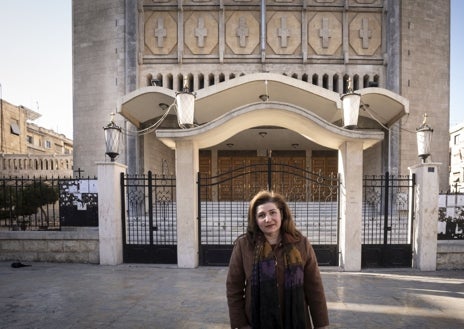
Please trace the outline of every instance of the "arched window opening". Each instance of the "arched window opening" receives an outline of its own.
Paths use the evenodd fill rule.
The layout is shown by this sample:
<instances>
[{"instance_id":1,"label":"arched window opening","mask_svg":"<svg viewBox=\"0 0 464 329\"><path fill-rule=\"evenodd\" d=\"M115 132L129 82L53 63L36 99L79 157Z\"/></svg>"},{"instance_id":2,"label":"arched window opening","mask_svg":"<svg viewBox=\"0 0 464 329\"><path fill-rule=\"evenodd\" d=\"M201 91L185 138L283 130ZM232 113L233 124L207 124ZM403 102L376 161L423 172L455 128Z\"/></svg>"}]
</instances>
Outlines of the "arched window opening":
<instances>
[{"instance_id":1,"label":"arched window opening","mask_svg":"<svg viewBox=\"0 0 464 329\"><path fill-rule=\"evenodd\" d=\"M184 82L184 78L183 74L178 74L177 79L177 91L182 91L183 89Z\"/></svg>"},{"instance_id":2,"label":"arched window opening","mask_svg":"<svg viewBox=\"0 0 464 329\"><path fill-rule=\"evenodd\" d=\"M365 88L369 87L369 75L365 74L367 75L364 75L363 80L363 88Z\"/></svg>"},{"instance_id":3,"label":"arched window opening","mask_svg":"<svg viewBox=\"0 0 464 329\"><path fill-rule=\"evenodd\" d=\"M210 73L208 77L208 86L211 86L215 84L215 79L214 74Z\"/></svg>"},{"instance_id":4,"label":"arched window opening","mask_svg":"<svg viewBox=\"0 0 464 329\"><path fill-rule=\"evenodd\" d=\"M146 77L146 84L147 86L151 86L153 85L152 81L154 80L152 75L150 74L149 73Z\"/></svg>"},{"instance_id":5,"label":"arched window opening","mask_svg":"<svg viewBox=\"0 0 464 329\"><path fill-rule=\"evenodd\" d=\"M173 90L174 89L173 84L173 78L172 74L168 74L167 79L167 84L168 84L167 88L171 90Z\"/></svg>"},{"instance_id":6,"label":"arched window opening","mask_svg":"<svg viewBox=\"0 0 464 329\"><path fill-rule=\"evenodd\" d=\"M335 74L332 79L332 85L333 91L338 93L339 91L339 76L336 74Z\"/></svg>"},{"instance_id":7,"label":"arched window opening","mask_svg":"<svg viewBox=\"0 0 464 329\"><path fill-rule=\"evenodd\" d=\"M156 78L157 82L156 80L157 86L158 86L162 87L163 85L163 75L161 74L157 74Z\"/></svg>"},{"instance_id":8,"label":"arched window opening","mask_svg":"<svg viewBox=\"0 0 464 329\"><path fill-rule=\"evenodd\" d=\"M318 85L319 83L319 78L317 74L313 74L312 79L312 84L314 85Z\"/></svg>"},{"instance_id":9,"label":"arched window opening","mask_svg":"<svg viewBox=\"0 0 464 329\"><path fill-rule=\"evenodd\" d=\"M194 90L194 79L193 74L189 73L187 77L188 80L189 92L193 92Z\"/></svg>"},{"instance_id":10,"label":"arched window opening","mask_svg":"<svg viewBox=\"0 0 464 329\"><path fill-rule=\"evenodd\" d=\"M354 75L353 80L353 90L358 90L359 88L359 77L356 73L356 75Z\"/></svg>"},{"instance_id":11,"label":"arched window opening","mask_svg":"<svg viewBox=\"0 0 464 329\"><path fill-rule=\"evenodd\" d=\"M222 73L220 73L219 76L219 82L224 82L225 80L225 75Z\"/></svg>"},{"instance_id":12,"label":"arched window opening","mask_svg":"<svg viewBox=\"0 0 464 329\"><path fill-rule=\"evenodd\" d=\"M307 75L306 73L302 75L302 81L307 82L308 82L308 73Z\"/></svg>"},{"instance_id":13,"label":"arched window opening","mask_svg":"<svg viewBox=\"0 0 464 329\"><path fill-rule=\"evenodd\" d=\"M229 74L229 80L232 79L234 79L236 77L234 73L230 73L232 74Z\"/></svg>"},{"instance_id":14,"label":"arched window opening","mask_svg":"<svg viewBox=\"0 0 464 329\"><path fill-rule=\"evenodd\" d=\"M324 74L322 80L322 87L326 89L329 89L329 78L327 74Z\"/></svg>"},{"instance_id":15,"label":"arched window opening","mask_svg":"<svg viewBox=\"0 0 464 329\"><path fill-rule=\"evenodd\" d=\"M347 93L348 89L348 85L349 75L345 74L343 77L343 94Z\"/></svg>"},{"instance_id":16,"label":"arched window opening","mask_svg":"<svg viewBox=\"0 0 464 329\"><path fill-rule=\"evenodd\" d=\"M295 73L293 73L292 76L292 78L297 79L298 79L298 75Z\"/></svg>"},{"instance_id":17,"label":"arched window opening","mask_svg":"<svg viewBox=\"0 0 464 329\"><path fill-rule=\"evenodd\" d=\"M199 74L198 77L198 89L203 89L205 87L204 82L204 76L203 74Z\"/></svg>"}]
</instances>

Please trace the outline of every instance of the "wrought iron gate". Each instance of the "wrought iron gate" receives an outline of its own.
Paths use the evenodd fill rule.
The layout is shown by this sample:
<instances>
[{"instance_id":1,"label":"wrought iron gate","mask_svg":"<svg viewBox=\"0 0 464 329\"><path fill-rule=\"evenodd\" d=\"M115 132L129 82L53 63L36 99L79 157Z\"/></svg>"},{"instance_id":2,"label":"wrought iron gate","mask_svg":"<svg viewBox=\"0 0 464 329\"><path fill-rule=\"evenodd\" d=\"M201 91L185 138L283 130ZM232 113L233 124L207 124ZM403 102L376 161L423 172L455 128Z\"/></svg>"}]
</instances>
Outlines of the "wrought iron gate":
<instances>
[{"instance_id":1,"label":"wrought iron gate","mask_svg":"<svg viewBox=\"0 0 464 329\"><path fill-rule=\"evenodd\" d=\"M327 265L334 266L338 265L338 231L339 207L338 203L339 181L337 176L325 177L318 173L314 173L292 165L275 163L269 158L267 163L252 164L213 176L198 173L200 260L200 265L227 265L229 261L235 239L246 231L249 200L259 191L265 189L270 189L285 196L292 211L297 227L304 235L308 237L314 248L320 265Z\"/></svg>"},{"instance_id":2,"label":"wrought iron gate","mask_svg":"<svg viewBox=\"0 0 464 329\"><path fill-rule=\"evenodd\" d=\"M175 177L159 176L153 176L151 172L146 175L121 175L122 224L123 230L123 262L144 263L154 263L173 264L177 263L177 231L176 224Z\"/></svg>"},{"instance_id":3,"label":"wrought iron gate","mask_svg":"<svg viewBox=\"0 0 464 329\"><path fill-rule=\"evenodd\" d=\"M363 211L362 234L362 267L410 267L412 263L412 214L414 195L415 176L392 176L388 172L384 175L374 176L365 176L363 182Z\"/></svg>"}]
</instances>

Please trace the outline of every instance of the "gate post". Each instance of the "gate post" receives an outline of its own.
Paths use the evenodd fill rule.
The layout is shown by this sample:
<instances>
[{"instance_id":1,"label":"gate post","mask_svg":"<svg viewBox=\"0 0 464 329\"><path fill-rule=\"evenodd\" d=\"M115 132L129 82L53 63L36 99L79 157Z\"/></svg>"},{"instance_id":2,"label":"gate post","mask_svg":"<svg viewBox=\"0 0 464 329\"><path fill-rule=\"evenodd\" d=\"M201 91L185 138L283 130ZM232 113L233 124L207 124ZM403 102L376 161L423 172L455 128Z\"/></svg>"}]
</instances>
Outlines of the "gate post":
<instances>
[{"instance_id":1,"label":"gate post","mask_svg":"<svg viewBox=\"0 0 464 329\"><path fill-rule=\"evenodd\" d=\"M126 173L127 166L116 162L97 162L98 182L98 199L99 241L100 265L116 265L123 263L123 248L121 208L120 179L120 173Z\"/></svg>"},{"instance_id":2,"label":"gate post","mask_svg":"<svg viewBox=\"0 0 464 329\"><path fill-rule=\"evenodd\" d=\"M199 246L198 223L198 211L197 178L197 174L199 170L199 152L198 148L192 140L176 140L176 196L177 218L177 251L178 267L183 268L196 268L199 264Z\"/></svg>"},{"instance_id":3,"label":"gate post","mask_svg":"<svg viewBox=\"0 0 464 329\"><path fill-rule=\"evenodd\" d=\"M414 204L413 239L412 243L413 253L412 267L423 271L436 271L437 253L438 215L439 181L438 176L438 169L439 163L425 163L413 166L409 168L411 175L415 173L416 179L416 187Z\"/></svg>"},{"instance_id":4,"label":"gate post","mask_svg":"<svg viewBox=\"0 0 464 329\"><path fill-rule=\"evenodd\" d=\"M363 179L362 175L363 169L363 146L362 142L345 142L340 146L339 151L340 194L339 203L340 201L340 228L339 239L340 257L339 266L346 271L361 271L361 262L362 246L361 239L362 217L362 193Z\"/></svg>"}]
</instances>

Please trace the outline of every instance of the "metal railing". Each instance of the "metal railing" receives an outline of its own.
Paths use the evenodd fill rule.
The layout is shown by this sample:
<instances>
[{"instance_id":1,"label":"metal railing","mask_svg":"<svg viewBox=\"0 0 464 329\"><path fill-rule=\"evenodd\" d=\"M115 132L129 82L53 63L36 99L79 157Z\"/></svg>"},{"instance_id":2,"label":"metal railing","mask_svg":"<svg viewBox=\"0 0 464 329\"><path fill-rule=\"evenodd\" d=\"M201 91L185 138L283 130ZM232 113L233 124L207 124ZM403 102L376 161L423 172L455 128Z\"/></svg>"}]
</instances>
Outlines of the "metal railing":
<instances>
[{"instance_id":1,"label":"metal railing","mask_svg":"<svg viewBox=\"0 0 464 329\"><path fill-rule=\"evenodd\" d=\"M99 213L94 209L98 209L98 197L96 189L96 179L92 179L52 177L2 177L0 181L0 230L17 231L60 230L62 226L98 226L98 218L94 218ZM92 220L88 219L88 213L92 213Z\"/></svg>"},{"instance_id":2,"label":"metal railing","mask_svg":"<svg viewBox=\"0 0 464 329\"><path fill-rule=\"evenodd\" d=\"M464 194L460 193L454 193L452 194L439 194L439 200L438 237L441 240L445 240L464 239Z\"/></svg>"}]
</instances>

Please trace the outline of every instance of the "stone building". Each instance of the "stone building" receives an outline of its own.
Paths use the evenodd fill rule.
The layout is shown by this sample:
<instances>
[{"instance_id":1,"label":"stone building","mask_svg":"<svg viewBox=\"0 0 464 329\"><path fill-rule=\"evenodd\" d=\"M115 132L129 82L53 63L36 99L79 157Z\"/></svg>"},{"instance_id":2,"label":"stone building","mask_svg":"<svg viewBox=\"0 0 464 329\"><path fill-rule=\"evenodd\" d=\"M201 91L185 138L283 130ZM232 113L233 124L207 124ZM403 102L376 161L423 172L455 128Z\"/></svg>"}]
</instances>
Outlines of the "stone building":
<instances>
[{"instance_id":1,"label":"stone building","mask_svg":"<svg viewBox=\"0 0 464 329\"><path fill-rule=\"evenodd\" d=\"M450 139L449 143L450 155L450 181L449 179L450 192L454 192L463 193L464 191L464 123L451 127L450 132Z\"/></svg>"},{"instance_id":2,"label":"stone building","mask_svg":"<svg viewBox=\"0 0 464 329\"><path fill-rule=\"evenodd\" d=\"M39 118L40 114L21 105L17 106L1 99L1 126L0 143L1 147L0 162L0 176L73 176L73 141L64 135L42 127L30 122Z\"/></svg>"},{"instance_id":3,"label":"stone building","mask_svg":"<svg viewBox=\"0 0 464 329\"><path fill-rule=\"evenodd\" d=\"M201 125L238 107L261 102L260 95L269 95L268 100L298 105L322 117L322 107L316 108L319 97L339 95L347 92L348 80L352 79L354 89L373 93L375 88L390 91L408 101L408 111L388 119L388 101L364 98L357 130L368 131L376 130L384 133L383 141L364 150L363 174L408 174L408 168L418 162L415 131L426 112L433 130L432 161L442 163L439 172L441 190L447 190L449 157L447 150L449 123L449 76L450 0L407 1L307 0L241 0L134 0L73 1L74 132L75 165L90 174L96 174L95 162L105 160L103 128L109 121L111 112L117 112L116 121L124 129L124 140L118 161L127 164L130 172L175 173L175 151L166 145L156 133L137 133L163 117L164 109L174 103L176 93L182 90L184 78L188 81L190 91L196 93L195 124ZM312 140L275 124L261 125L257 123L232 137L199 150L199 167L214 173L235 163L251 163L271 151L284 162L295 163L314 171L333 172L337 161L337 150L324 145L317 138ZM158 131L177 126L175 110L166 115ZM341 127L340 103L335 102L333 113L326 121ZM299 91L307 89L313 97Z\"/></svg>"}]
</instances>

